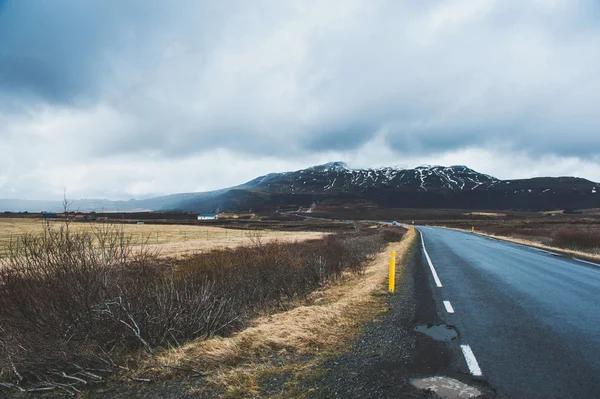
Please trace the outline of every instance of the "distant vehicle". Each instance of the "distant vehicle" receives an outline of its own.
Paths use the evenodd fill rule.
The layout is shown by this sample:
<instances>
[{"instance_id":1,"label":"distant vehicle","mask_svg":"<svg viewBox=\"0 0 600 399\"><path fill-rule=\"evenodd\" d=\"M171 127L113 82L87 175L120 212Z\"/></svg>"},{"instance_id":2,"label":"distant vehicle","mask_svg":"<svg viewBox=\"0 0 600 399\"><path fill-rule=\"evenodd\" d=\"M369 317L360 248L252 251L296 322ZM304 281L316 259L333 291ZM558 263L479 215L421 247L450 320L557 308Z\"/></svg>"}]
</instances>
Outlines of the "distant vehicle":
<instances>
[{"instance_id":1,"label":"distant vehicle","mask_svg":"<svg viewBox=\"0 0 600 399\"><path fill-rule=\"evenodd\" d=\"M138 220L137 225L143 225L146 224L142 221L139 221Z\"/></svg>"},{"instance_id":2,"label":"distant vehicle","mask_svg":"<svg viewBox=\"0 0 600 399\"><path fill-rule=\"evenodd\" d=\"M395 221L392 221L392 225L395 226L399 224Z\"/></svg>"}]
</instances>

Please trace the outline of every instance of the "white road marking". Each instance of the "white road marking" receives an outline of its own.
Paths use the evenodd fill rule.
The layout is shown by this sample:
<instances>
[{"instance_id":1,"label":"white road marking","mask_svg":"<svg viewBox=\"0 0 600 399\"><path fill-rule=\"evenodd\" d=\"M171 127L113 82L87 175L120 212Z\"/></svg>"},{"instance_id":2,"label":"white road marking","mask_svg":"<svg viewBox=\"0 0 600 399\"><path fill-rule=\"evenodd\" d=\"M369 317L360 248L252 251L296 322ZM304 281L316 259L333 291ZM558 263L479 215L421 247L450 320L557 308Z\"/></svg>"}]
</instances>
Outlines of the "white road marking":
<instances>
[{"instance_id":1,"label":"white road marking","mask_svg":"<svg viewBox=\"0 0 600 399\"><path fill-rule=\"evenodd\" d=\"M447 312L450 313L454 313L454 310L450 302L448 301L443 301L445 307Z\"/></svg>"},{"instance_id":2,"label":"white road marking","mask_svg":"<svg viewBox=\"0 0 600 399\"><path fill-rule=\"evenodd\" d=\"M433 276L435 282L437 287L441 288L442 284L432 263L424 244L423 235L421 231L421 237L423 249L425 256Z\"/></svg>"},{"instance_id":3,"label":"white road marking","mask_svg":"<svg viewBox=\"0 0 600 399\"><path fill-rule=\"evenodd\" d=\"M482 376L482 372L476 359L472 350L469 345L461 345L461 348L469 369L472 375L477 376Z\"/></svg>"},{"instance_id":4,"label":"white road marking","mask_svg":"<svg viewBox=\"0 0 600 399\"><path fill-rule=\"evenodd\" d=\"M533 248L540 252L553 256L560 257L565 257L561 254L560 254L553 252L541 249L535 248ZM530 247L523 245L524 246L528 248L532 248L534 247Z\"/></svg>"},{"instance_id":5,"label":"white road marking","mask_svg":"<svg viewBox=\"0 0 600 399\"><path fill-rule=\"evenodd\" d=\"M600 267L600 264L592 262L587 261L582 259L577 258L573 258L574 260L584 263L592 265L598 267Z\"/></svg>"}]
</instances>

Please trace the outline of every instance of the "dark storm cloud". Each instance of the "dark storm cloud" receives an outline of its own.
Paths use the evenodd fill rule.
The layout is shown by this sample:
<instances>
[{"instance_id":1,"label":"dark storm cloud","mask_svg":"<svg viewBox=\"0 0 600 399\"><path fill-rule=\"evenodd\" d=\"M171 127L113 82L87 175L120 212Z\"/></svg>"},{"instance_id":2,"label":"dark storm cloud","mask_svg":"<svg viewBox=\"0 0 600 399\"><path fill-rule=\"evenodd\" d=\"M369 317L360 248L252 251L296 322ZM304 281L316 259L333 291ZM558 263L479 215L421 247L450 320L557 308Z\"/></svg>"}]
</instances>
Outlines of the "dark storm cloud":
<instances>
[{"instance_id":1,"label":"dark storm cloud","mask_svg":"<svg viewBox=\"0 0 600 399\"><path fill-rule=\"evenodd\" d=\"M205 14L222 12L222 7L187 1L178 2L178 8L167 2L150 3L139 0L133 0L125 2L111 0L100 2L61 0L51 1L3 1L0 6L0 89L14 93L33 93L50 102L76 100L81 96L97 99L106 94L106 88L119 82L124 62L133 70L146 70L154 61L154 50L162 50L165 44L162 40L172 34L171 39L175 40L186 34L191 21L182 14L191 9L201 18ZM210 18L196 22L206 27L214 26ZM206 38L187 38L197 42ZM178 31L169 31L175 27L179 27Z\"/></svg>"},{"instance_id":2,"label":"dark storm cloud","mask_svg":"<svg viewBox=\"0 0 600 399\"><path fill-rule=\"evenodd\" d=\"M47 2L9 1L0 10L0 88L4 94L10 93L14 96L25 95L34 95L51 102L69 102L82 95L89 96L98 90L97 86L104 65L100 48L103 40L109 41L114 39L112 26L109 22L112 13L88 2L69 2L63 1Z\"/></svg>"},{"instance_id":3,"label":"dark storm cloud","mask_svg":"<svg viewBox=\"0 0 600 399\"><path fill-rule=\"evenodd\" d=\"M567 11L532 3L519 6L511 2L483 1L477 9L464 2L432 2L428 8L406 2L353 3L338 10L339 3L311 10L308 2L291 2L287 7L268 0L256 3L230 2L215 7L208 2L181 2L176 10L165 3L115 2L90 3L63 0L53 3L18 1L7 3L0 15L0 85L4 105L36 96L46 103L109 104L128 121L126 133L109 128L96 146L98 154L156 151L168 157L186 154L226 145L242 152L269 153L280 149L283 136L290 151L318 151L355 149L386 129L390 144L421 151L441 151L493 141L500 136L508 143L538 151L587 155L597 139L591 136L598 117L591 114L580 116L578 107L590 108L590 104L576 103L571 110L565 100L576 102L576 83L598 88L598 70L588 71L587 80L576 82L588 62L590 68L598 66L599 58L584 54L597 40L599 33L588 26L584 38L577 37L577 23L584 20L590 3L583 2ZM575 120L581 125L565 139L566 122Z\"/></svg>"},{"instance_id":4,"label":"dark storm cloud","mask_svg":"<svg viewBox=\"0 0 600 399\"><path fill-rule=\"evenodd\" d=\"M347 124L338 123L330 127L320 127L318 131L307 132L304 140L302 140L302 146L309 151L316 151L337 150L342 151L347 150L351 150L365 143L377 133L378 127L375 125L369 124L364 121L347 121Z\"/></svg>"},{"instance_id":5,"label":"dark storm cloud","mask_svg":"<svg viewBox=\"0 0 600 399\"><path fill-rule=\"evenodd\" d=\"M532 156L570 156L597 161L600 91L600 28L597 24L598 4L591 0L540 0L368 1L364 0L300 1L254 0L153 2L108 0L99 2L69 0L43 1L0 1L0 134L15 151L14 164L33 151L37 159L52 164L51 154L82 163L116 156L171 161L224 149L249 157L273 156L285 159L332 152L349 153L378 140L399 156L442 154L469 148L520 150ZM17 154L23 143L40 143L28 148L28 154Z\"/></svg>"}]
</instances>

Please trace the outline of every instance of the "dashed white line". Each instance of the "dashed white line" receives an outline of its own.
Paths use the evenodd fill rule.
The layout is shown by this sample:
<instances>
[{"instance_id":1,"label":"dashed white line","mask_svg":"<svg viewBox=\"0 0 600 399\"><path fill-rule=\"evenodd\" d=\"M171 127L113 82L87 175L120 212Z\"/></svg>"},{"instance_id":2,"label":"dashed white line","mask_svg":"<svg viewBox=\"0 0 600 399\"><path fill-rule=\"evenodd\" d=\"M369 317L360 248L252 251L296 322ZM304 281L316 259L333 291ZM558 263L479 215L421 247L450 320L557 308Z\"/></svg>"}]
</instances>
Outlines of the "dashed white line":
<instances>
[{"instance_id":1,"label":"dashed white line","mask_svg":"<svg viewBox=\"0 0 600 399\"><path fill-rule=\"evenodd\" d=\"M468 367L471 374L475 376L482 376L482 372L476 359L472 350L469 345L461 345L461 348L466 361Z\"/></svg>"},{"instance_id":2,"label":"dashed white line","mask_svg":"<svg viewBox=\"0 0 600 399\"><path fill-rule=\"evenodd\" d=\"M423 249L425 256L433 276L435 282L437 287L441 288L442 284L433 265L426 249L425 246L422 232L420 233L421 237Z\"/></svg>"},{"instance_id":3,"label":"dashed white line","mask_svg":"<svg viewBox=\"0 0 600 399\"><path fill-rule=\"evenodd\" d=\"M469 345L461 345L461 349L466 361L468 367L470 372L474 376L482 376L482 372L473 352ZM441 282L433 265L430 258L425 246L422 232L420 232L423 250L437 287L442 287ZM454 309L449 301L443 301L445 308L448 313L454 313Z\"/></svg>"},{"instance_id":4,"label":"dashed white line","mask_svg":"<svg viewBox=\"0 0 600 399\"><path fill-rule=\"evenodd\" d=\"M454 313L454 310L450 302L448 301L443 301L443 303L445 307L447 312L450 313Z\"/></svg>"},{"instance_id":5,"label":"dashed white line","mask_svg":"<svg viewBox=\"0 0 600 399\"><path fill-rule=\"evenodd\" d=\"M535 248L533 248L540 252L545 253L550 255L559 256L561 256L557 254L546 250ZM526 245L521 245L529 248L530 248L532 247L524 246Z\"/></svg>"},{"instance_id":6,"label":"dashed white line","mask_svg":"<svg viewBox=\"0 0 600 399\"><path fill-rule=\"evenodd\" d=\"M584 263L592 265L598 267L600 267L600 264L592 262L587 261L582 259L577 258L573 258L574 260Z\"/></svg>"}]
</instances>

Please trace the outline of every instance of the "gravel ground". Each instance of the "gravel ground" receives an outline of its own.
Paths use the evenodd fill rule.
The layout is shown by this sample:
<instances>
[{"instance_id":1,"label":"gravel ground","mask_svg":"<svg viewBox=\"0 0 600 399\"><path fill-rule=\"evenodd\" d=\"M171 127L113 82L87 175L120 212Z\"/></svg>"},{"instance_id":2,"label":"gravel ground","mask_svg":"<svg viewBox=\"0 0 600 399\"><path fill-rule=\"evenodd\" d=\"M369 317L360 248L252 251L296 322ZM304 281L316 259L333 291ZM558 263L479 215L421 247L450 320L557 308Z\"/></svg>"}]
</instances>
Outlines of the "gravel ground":
<instances>
[{"instance_id":1,"label":"gravel ground","mask_svg":"<svg viewBox=\"0 0 600 399\"><path fill-rule=\"evenodd\" d=\"M360 338L355 341L348 352L334 359L328 361L323 365L324 373L305 387L310 390L309 398L439 398L434 393L417 389L410 384L410 379L434 376L438 375L451 377L476 387L483 392L482 398L491 398L495 395L483 381L474 381L465 373L460 371L459 361L465 362L460 356L458 339L450 342L436 341L413 330L418 325L434 325L443 324L437 313L436 306L431 293L425 268L420 266L421 258L420 252L416 247L409 257L395 294L388 296L389 312L383 320L372 322L366 326Z\"/></svg>"}]
</instances>

